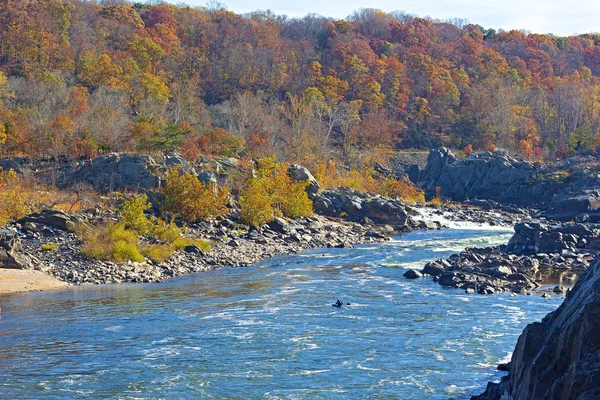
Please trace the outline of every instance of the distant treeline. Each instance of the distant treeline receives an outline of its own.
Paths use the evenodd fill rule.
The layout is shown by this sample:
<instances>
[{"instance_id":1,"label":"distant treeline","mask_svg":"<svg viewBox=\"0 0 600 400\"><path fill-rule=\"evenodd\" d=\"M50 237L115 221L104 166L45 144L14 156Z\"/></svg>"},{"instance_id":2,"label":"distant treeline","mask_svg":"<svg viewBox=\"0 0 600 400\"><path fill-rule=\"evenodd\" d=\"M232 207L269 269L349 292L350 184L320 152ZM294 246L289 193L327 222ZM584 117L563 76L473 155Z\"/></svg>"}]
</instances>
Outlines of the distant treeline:
<instances>
[{"instance_id":1,"label":"distant treeline","mask_svg":"<svg viewBox=\"0 0 600 400\"><path fill-rule=\"evenodd\" d=\"M271 156L313 165L337 156L351 161L355 154L394 148L444 146L484 148L504 147L532 158L566 156L579 149L592 149L600 144L600 33L567 37L497 31L459 20L449 23L371 9L361 9L342 21L314 15L294 19L264 11L241 15L222 9L106 1L99 3L80 0L7 0L0 2L0 155L55 156L86 156L109 151L181 151L192 161L202 154L231 154L243 150L255 156Z\"/></svg>"}]
</instances>

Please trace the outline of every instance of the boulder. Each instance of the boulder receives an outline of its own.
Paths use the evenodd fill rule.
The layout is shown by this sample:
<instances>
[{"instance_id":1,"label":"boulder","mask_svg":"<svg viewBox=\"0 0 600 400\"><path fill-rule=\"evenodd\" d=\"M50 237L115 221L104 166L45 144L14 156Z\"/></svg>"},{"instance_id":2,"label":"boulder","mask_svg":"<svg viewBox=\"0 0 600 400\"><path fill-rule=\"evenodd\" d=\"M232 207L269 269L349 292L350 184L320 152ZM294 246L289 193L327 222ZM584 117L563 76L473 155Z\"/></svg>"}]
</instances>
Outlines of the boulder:
<instances>
[{"instance_id":1,"label":"boulder","mask_svg":"<svg viewBox=\"0 0 600 400\"><path fill-rule=\"evenodd\" d=\"M411 269L408 269L402 276L408 279L414 279L421 278L423 275L419 272L415 270Z\"/></svg>"},{"instance_id":2,"label":"boulder","mask_svg":"<svg viewBox=\"0 0 600 400\"><path fill-rule=\"evenodd\" d=\"M272 231L282 234L288 233L290 230L289 224L282 218L277 218L267 223L267 224Z\"/></svg>"},{"instance_id":3,"label":"boulder","mask_svg":"<svg viewBox=\"0 0 600 400\"><path fill-rule=\"evenodd\" d=\"M507 252L512 254L523 255L531 255L539 253L539 242L535 237L541 232L547 232L547 226L540 223L530 222L528 223L522 223L516 224L514 228L515 233L511 238L507 246Z\"/></svg>"},{"instance_id":4,"label":"boulder","mask_svg":"<svg viewBox=\"0 0 600 400\"><path fill-rule=\"evenodd\" d=\"M217 183L217 179L216 175L212 172L208 171L210 172L201 172L198 176L198 180L203 183L208 184L215 184Z\"/></svg>"},{"instance_id":5,"label":"boulder","mask_svg":"<svg viewBox=\"0 0 600 400\"><path fill-rule=\"evenodd\" d=\"M309 199L313 200L317 194L320 188L320 185L308 169L300 165L292 164L288 169L288 174L292 180L299 181L308 181L308 184L305 190L306 190Z\"/></svg>"},{"instance_id":6,"label":"boulder","mask_svg":"<svg viewBox=\"0 0 600 400\"><path fill-rule=\"evenodd\" d=\"M32 223L36 225L45 225L52 228L56 228L67 231L72 230L76 225L78 221L77 219L66 212L61 210L47 209L49 210L44 210L38 213L33 213L26 216L19 220L20 223Z\"/></svg>"},{"instance_id":7,"label":"boulder","mask_svg":"<svg viewBox=\"0 0 600 400\"><path fill-rule=\"evenodd\" d=\"M18 234L14 231L6 228L0 227L0 248L6 251L14 251L18 250L20 244L20 240Z\"/></svg>"},{"instance_id":8,"label":"boulder","mask_svg":"<svg viewBox=\"0 0 600 400\"><path fill-rule=\"evenodd\" d=\"M421 272L428 275L435 276L439 276L445 271L444 266L440 265L440 263L436 261L432 261L432 262L427 263Z\"/></svg>"},{"instance_id":9,"label":"boulder","mask_svg":"<svg viewBox=\"0 0 600 400\"><path fill-rule=\"evenodd\" d=\"M379 196L374 196L349 188L326 189L315 197L313 205L316 213L323 215L334 217L341 217L343 216L352 221L359 222L367 218L377 224L387 224L397 227L402 226L406 226L409 219L404 207L399 201Z\"/></svg>"}]
</instances>

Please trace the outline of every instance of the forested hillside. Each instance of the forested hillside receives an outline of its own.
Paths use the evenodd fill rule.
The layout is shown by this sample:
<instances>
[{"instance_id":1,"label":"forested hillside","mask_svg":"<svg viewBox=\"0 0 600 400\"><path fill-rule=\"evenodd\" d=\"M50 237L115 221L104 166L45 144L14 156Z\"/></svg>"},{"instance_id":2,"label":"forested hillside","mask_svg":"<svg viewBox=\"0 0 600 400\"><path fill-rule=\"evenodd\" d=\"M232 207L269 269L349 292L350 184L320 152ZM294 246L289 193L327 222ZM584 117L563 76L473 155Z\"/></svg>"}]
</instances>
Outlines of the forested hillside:
<instances>
[{"instance_id":1,"label":"forested hillside","mask_svg":"<svg viewBox=\"0 0 600 400\"><path fill-rule=\"evenodd\" d=\"M312 15L297 20L262 12L242 16L226 10L120 2L95 2L76 0L5 0L0 3L0 59L2 104L0 110L0 154L32 156L86 156L111 151L151 152L177 150L193 161L202 154L226 155L243 150L255 156L271 155L312 165L337 156L351 161L355 154L394 148L419 148L442 144L460 148L470 145L476 149L506 148L531 158L565 156L578 149L595 148L600 142L600 34L560 37L511 31L502 33L473 24L441 22L365 8L340 21Z\"/></svg>"}]
</instances>

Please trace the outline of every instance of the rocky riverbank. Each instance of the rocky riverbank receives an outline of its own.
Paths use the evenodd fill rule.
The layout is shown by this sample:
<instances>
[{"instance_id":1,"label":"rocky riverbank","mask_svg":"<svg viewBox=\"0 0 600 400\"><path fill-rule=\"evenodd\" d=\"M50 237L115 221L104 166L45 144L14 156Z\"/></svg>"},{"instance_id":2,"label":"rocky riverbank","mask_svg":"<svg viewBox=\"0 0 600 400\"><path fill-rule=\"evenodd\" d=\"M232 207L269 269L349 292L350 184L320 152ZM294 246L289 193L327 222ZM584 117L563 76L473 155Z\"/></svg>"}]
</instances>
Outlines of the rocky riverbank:
<instances>
[{"instance_id":1,"label":"rocky riverbank","mask_svg":"<svg viewBox=\"0 0 600 400\"><path fill-rule=\"evenodd\" d=\"M515 233L507 245L484 248L469 248L448 258L430 262L420 271L407 271L406 278L417 278L424 275L431 276L434 281L445 287L462 289L468 293L490 294L508 291L520 294L539 288L540 284L553 282L560 283L554 289L558 294L567 291L562 284L569 285L587 270L600 251L600 226L591 224L568 224L551 226L538 222L526 222L515 225Z\"/></svg>"},{"instance_id":2,"label":"rocky riverbank","mask_svg":"<svg viewBox=\"0 0 600 400\"><path fill-rule=\"evenodd\" d=\"M87 259L79 251L80 241L73 232L66 229L70 219L65 213L49 212L29 217L18 224L13 224L0 232L0 245L3 253L0 257L6 267L41 271L60 280L76 284L98 284L128 282L158 282L175 276L223 267L242 267L276 255L293 253L310 248L323 247L348 247L358 243L369 243L387 240L389 235L394 234L394 229L389 226L365 226L355 223L323 217L303 218L289 222L279 218L263 228L252 228L229 219L188 225L187 233L190 237L206 239L211 245L211 250L207 252L195 246L188 246L160 264L153 264L149 259L144 263L131 262L123 264Z\"/></svg>"},{"instance_id":3,"label":"rocky riverbank","mask_svg":"<svg viewBox=\"0 0 600 400\"><path fill-rule=\"evenodd\" d=\"M336 195L333 191L317 195L317 199L338 199L330 204L333 216L345 212L346 218L318 215L314 217L294 220L277 219L262 227L251 227L240 222L237 212L213 221L187 224L185 236L207 240L211 245L211 250L207 252L195 246L189 246L177 252L165 262L156 264L149 260L144 263L131 262L124 264L87 259L79 251L80 241L71 228L82 221L93 224L98 222L117 219L116 212L94 210L89 213L82 213L76 217L60 211L52 210L30 215L16 223L0 230L0 259L5 267L41 271L62 281L74 284L101 284L127 282L158 282L179 275L224 267L243 267L276 255L293 253L312 248L327 247L350 247L355 244L386 241L391 236L415 229L442 229L443 224L423 217L423 212L418 209L399 205L397 201L376 196L370 196L348 189L341 189ZM428 208L427 213L453 216L462 221L484 222L501 225L527 216L470 208L463 208L456 206L447 206L442 209ZM393 209L396 213L382 214L381 209Z\"/></svg>"}]
</instances>

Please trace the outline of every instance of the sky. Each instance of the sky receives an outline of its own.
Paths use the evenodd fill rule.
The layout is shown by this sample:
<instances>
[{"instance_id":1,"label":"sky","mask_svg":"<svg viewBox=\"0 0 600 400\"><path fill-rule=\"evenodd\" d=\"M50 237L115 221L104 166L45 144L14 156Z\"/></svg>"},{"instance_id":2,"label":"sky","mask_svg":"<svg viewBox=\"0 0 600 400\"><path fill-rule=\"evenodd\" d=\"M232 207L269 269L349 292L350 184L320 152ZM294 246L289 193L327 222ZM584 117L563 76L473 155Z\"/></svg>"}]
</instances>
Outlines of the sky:
<instances>
[{"instance_id":1,"label":"sky","mask_svg":"<svg viewBox=\"0 0 600 400\"><path fill-rule=\"evenodd\" d=\"M561 36L596 32L600 32L600 1L586 0L571 3L567 0L426 0L394 0L235 0L219 0L228 10L238 13L269 9L277 14L285 14L292 17L299 17L311 13L341 19L361 8L375 8L390 12L397 10L423 17L428 16L435 19L461 18L488 28L509 30L520 29L536 33L550 33ZM183 0L183 3L194 6L206 6L206 0Z\"/></svg>"}]
</instances>

